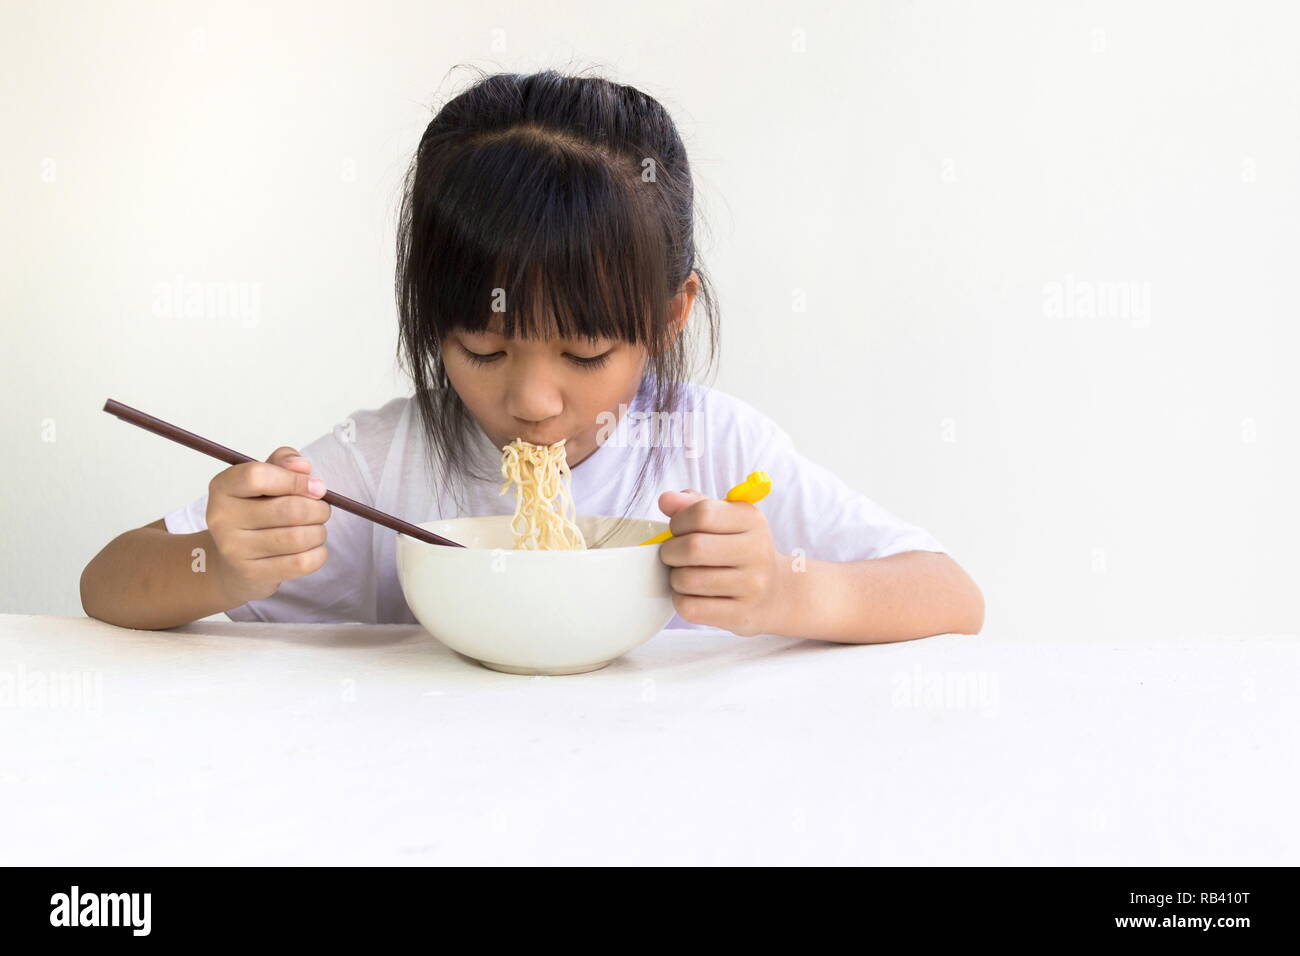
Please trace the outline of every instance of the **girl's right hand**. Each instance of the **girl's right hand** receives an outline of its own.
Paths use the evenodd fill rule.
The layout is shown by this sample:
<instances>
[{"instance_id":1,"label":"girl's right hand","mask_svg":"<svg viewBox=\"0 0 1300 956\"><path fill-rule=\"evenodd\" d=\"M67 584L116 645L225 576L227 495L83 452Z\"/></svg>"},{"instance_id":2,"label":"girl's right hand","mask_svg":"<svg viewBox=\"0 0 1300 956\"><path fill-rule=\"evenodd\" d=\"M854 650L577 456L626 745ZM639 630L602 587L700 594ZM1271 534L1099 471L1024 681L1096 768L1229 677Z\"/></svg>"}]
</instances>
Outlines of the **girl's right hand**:
<instances>
[{"instance_id":1,"label":"girl's right hand","mask_svg":"<svg viewBox=\"0 0 1300 956\"><path fill-rule=\"evenodd\" d=\"M217 569L232 607L271 596L283 581L299 578L318 570L327 560L325 525L332 508L319 498L327 491L321 479L310 477L311 463L288 446L277 449L265 462L248 462L234 465L217 474L210 482L206 516L208 529L217 548Z\"/></svg>"}]
</instances>

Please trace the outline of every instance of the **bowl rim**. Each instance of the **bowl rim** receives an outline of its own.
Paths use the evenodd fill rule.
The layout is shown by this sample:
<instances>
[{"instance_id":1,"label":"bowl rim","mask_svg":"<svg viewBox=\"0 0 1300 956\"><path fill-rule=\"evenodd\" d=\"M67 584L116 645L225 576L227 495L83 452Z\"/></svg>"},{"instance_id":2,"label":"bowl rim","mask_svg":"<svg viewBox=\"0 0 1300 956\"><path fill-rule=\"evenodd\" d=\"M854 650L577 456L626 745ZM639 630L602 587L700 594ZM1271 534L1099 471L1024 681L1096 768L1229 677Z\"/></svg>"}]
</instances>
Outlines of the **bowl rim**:
<instances>
[{"instance_id":1,"label":"bowl rim","mask_svg":"<svg viewBox=\"0 0 1300 956\"><path fill-rule=\"evenodd\" d=\"M644 549L650 553L657 553L658 547L636 544L574 550L535 550L506 548L431 546L442 552L492 553L500 551L514 555L551 556L572 556L597 553L612 553ZM499 515L470 515L433 519L421 522L412 522L418 527L433 531L430 526L448 522L488 519L512 519L514 515L503 514ZM621 516L589 514L579 514L579 518L641 521L661 526L661 530L667 530L670 522L666 519L662 520ZM429 544L399 531L397 537L416 544Z\"/></svg>"}]
</instances>

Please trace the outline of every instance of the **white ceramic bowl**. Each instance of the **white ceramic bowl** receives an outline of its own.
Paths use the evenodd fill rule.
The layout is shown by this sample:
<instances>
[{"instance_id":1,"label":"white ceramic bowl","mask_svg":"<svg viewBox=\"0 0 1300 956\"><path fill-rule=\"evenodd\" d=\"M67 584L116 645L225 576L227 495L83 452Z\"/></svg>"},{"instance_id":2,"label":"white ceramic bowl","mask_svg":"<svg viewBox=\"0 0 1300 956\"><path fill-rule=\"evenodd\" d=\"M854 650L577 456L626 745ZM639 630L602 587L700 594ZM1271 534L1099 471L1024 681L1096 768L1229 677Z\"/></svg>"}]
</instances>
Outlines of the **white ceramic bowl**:
<instances>
[{"instance_id":1,"label":"white ceramic bowl","mask_svg":"<svg viewBox=\"0 0 1300 956\"><path fill-rule=\"evenodd\" d=\"M599 548L577 551L514 551L509 515L436 520L418 525L466 546L461 548L433 545L398 533L395 559L405 599L416 619L443 644L491 669L518 674L577 674L598 669L657 634L674 615L668 569L659 559L657 546L639 546L640 542L667 529L667 522L628 518ZM588 542L597 540L619 521L608 516L578 516L577 522Z\"/></svg>"}]
</instances>

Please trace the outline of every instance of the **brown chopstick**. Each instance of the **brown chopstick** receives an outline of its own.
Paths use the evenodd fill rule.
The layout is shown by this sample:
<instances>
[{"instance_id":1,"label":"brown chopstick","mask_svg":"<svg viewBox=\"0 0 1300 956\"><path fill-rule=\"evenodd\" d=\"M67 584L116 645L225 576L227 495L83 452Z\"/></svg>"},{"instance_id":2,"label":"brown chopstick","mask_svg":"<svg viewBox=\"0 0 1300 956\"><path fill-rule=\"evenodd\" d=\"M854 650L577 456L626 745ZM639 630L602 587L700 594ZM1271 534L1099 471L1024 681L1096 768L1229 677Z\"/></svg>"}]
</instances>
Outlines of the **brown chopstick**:
<instances>
[{"instance_id":1,"label":"brown chopstick","mask_svg":"<svg viewBox=\"0 0 1300 956\"><path fill-rule=\"evenodd\" d=\"M256 460L193 433L112 399L107 399L103 410L139 427L232 465ZM464 545L433 533L401 519L385 513L340 494L327 490L320 500L348 512L422 541L437 545L459 547Z\"/></svg>"}]
</instances>

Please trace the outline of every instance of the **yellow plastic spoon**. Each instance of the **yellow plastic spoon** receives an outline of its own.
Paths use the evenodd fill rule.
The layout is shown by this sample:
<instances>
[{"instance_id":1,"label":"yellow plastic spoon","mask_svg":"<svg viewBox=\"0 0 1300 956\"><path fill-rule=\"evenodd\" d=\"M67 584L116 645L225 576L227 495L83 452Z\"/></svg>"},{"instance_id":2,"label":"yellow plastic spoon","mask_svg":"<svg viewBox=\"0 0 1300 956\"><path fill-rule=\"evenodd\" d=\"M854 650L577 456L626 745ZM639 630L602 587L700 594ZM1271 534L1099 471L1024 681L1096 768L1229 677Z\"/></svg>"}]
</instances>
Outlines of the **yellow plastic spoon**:
<instances>
[{"instance_id":1,"label":"yellow plastic spoon","mask_svg":"<svg viewBox=\"0 0 1300 956\"><path fill-rule=\"evenodd\" d=\"M755 504L769 493L772 487L772 480L766 472L758 471L749 474L746 480L729 490L725 496L726 501L743 501ZM669 529L640 543L644 545L658 544L673 536Z\"/></svg>"}]
</instances>

